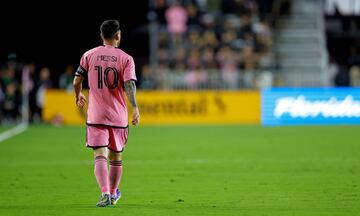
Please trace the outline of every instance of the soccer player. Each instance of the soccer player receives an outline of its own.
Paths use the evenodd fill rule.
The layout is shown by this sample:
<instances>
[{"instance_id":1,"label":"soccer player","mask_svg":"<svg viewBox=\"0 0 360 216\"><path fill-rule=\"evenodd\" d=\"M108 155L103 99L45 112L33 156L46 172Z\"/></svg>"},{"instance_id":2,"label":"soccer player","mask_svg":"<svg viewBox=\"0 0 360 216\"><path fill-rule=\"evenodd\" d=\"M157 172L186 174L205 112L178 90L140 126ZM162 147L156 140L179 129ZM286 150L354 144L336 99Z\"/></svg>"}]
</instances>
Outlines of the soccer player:
<instances>
[{"instance_id":1,"label":"soccer player","mask_svg":"<svg viewBox=\"0 0 360 216\"><path fill-rule=\"evenodd\" d=\"M102 193L99 201L95 206L104 207L115 203L120 199L121 194L118 188L122 174L122 155L128 136L128 113L124 96L124 90L133 109L132 120L132 125L139 125L140 116L136 101L136 78L134 62L132 57L117 47L119 46L121 38L120 26L118 20L106 20L101 24L100 28L103 45L92 49L83 54L73 82L76 98L76 104L81 110L87 102L86 97L81 93L83 80L87 77L89 85L89 95L87 117L87 129L86 146L92 148L94 152L94 172L97 182Z\"/></svg>"}]
</instances>

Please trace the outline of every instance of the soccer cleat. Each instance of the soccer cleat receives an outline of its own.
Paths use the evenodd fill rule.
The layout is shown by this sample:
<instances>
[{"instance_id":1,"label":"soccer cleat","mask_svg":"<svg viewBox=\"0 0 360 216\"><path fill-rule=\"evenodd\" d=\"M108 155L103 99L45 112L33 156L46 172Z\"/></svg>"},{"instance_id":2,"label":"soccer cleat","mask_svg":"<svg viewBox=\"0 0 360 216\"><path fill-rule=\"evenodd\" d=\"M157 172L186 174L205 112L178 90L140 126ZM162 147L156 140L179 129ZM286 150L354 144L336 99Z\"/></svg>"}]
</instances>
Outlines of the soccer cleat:
<instances>
[{"instance_id":1,"label":"soccer cleat","mask_svg":"<svg viewBox=\"0 0 360 216\"><path fill-rule=\"evenodd\" d=\"M116 204L121 197L121 193L119 189L116 190L116 195L111 195L111 204L114 205Z\"/></svg>"},{"instance_id":2,"label":"soccer cleat","mask_svg":"<svg viewBox=\"0 0 360 216\"><path fill-rule=\"evenodd\" d=\"M100 201L95 205L98 207L105 207L109 205L111 205L111 201L110 194L104 194L100 197Z\"/></svg>"}]
</instances>

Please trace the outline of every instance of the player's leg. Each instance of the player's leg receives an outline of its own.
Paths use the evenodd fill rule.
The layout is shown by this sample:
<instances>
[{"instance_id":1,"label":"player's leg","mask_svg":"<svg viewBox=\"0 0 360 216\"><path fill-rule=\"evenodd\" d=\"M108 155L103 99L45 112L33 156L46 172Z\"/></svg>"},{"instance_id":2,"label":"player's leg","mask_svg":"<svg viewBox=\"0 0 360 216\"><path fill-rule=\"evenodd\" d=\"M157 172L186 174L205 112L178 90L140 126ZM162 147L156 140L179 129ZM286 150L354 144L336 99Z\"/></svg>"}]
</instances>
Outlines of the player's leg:
<instances>
[{"instance_id":1,"label":"player's leg","mask_svg":"<svg viewBox=\"0 0 360 216\"><path fill-rule=\"evenodd\" d=\"M110 190L112 197L112 203L115 204L120 199L121 195L121 194L118 188L119 186L122 175L123 166L122 165L122 152L125 146L127 140L128 134L128 128L113 128L110 130L109 137L109 150L110 170L109 174L110 184Z\"/></svg>"},{"instance_id":2,"label":"player's leg","mask_svg":"<svg viewBox=\"0 0 360 216\"><path fill-rule=\"evenodd\" d=\"M96 126L87 126L87 147L94 148L94 173L99 187L102 193L100 200L96 205L101 207L106 206L110 204L110 190L108 172L108 162L107 153L108 155L107 145L109 141L109 133L106 127Z\"/></svg>"},{"instance_id":3,"label":"player's leg","mask_svg":"<svg viewBox=\"0 0 360 216\"><path fill-rule=\"evenodd\" d=\"M107 149L106 147L99 147L101 148L94 149L94 173L96 177L99 187L102 193L110 193L109 182L108 176Z\"/></svg>"},{"instance_id":4,"label":"player's leg","mask_svg":"<svg viewBox=\"0 0 360 216\"><path fill-rule=\"evenodd\" d=\"M109 177L108 177L107 148L105 147L99 147L101 148L94 149L94 172L97 182L102 193L100 200L96 205L96 206L100 207L104 207L110 205L111 203L110 196Z\"/></svg>"},{"instance_id":5,"label":"player's leg","mask_svg":"<svg viewBox=\"0 0 360 216\"><path fill-rule=\"evenodd\" d=\"M121 152L116 152L112 150L109 150L109 158L110 162L109 171L109 181L110 185L111 201L113 205L117 203L117 202L121 197L121 193L119 189L118 188L121 180L122 174L122 157Z\"/></svg>"}]
</instances>

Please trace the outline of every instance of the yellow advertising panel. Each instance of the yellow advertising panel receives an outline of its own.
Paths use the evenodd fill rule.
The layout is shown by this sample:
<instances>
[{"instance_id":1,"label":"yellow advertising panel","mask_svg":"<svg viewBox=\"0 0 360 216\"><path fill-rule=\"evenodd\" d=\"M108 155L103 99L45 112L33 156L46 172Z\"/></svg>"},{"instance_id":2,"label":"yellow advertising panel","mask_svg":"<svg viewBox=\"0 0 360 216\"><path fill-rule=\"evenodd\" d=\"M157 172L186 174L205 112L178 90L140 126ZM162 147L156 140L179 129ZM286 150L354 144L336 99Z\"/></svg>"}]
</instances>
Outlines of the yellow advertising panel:
<instances>
[{"instance_id":1,"label":"yellow advertising panel","mask_svg":"<svg viewBox=\"0 0 360 216\"><path fill-rule=\"evenodd\" d=\"M82 111L77 108L75 102L75 94L72 92L68 92L64 90L47 90L45 96L45 105L43 109L43 118L48 122L61 122L65 124L72 125L80 125L86 123L86 110Z\"/></svg>"},{"instance_id":2,"label":"yellow advertising panel","mask_svg":"<svg viewBox=\"0 0 360 216\"><path fill-rule=\"evenodd\" d=\"M150 91L138 91L137 98L141 116L141 124L228 124L247 123L256 124L260 123L260 93L256 91L186 91L180 92ZM44 118L48 121L52 121L62 119L65 124L85 124L86 115L77 109L74 102L75 98L73 93L68 93L64 91L55 90L51 90L46 93L44 113Z\"/></svg>"},{"instance_id":3,"label":"yellow advertising panel","mask_svg":"<svg viewBox=\"0 0 360 216\"><path fill-rule=\"evenodd\" d=\"M237 92L227 91L220 92L212 91L199 92L140 92L138 95L138 102L141 115L141 121L145 124L149 123L154 124L178 124L195 124L218 123L222 124L229 123L260 123L260 95L258 91L235 91Z\"/></svg>"}]
</instances>

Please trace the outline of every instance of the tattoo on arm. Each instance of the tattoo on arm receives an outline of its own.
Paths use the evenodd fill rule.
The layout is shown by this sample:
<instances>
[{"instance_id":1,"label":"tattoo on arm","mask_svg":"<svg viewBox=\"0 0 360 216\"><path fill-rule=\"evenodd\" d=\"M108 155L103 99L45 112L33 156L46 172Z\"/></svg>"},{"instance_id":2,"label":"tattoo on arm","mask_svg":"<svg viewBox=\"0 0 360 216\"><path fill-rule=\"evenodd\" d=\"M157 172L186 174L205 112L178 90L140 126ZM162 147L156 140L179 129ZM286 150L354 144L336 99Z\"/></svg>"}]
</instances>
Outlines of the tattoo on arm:
<instances>
[{"instance_id":1,"label":"tattoo on arm","mask_svg":"<svg viewBox=\"0 0 360 216\"><path fill-rule=\"evenodd\" d=\"M135 94L136 96L136 85L134 80L128 80L130 81L126 81L124 85L126 94L132 106L133 107L137 107L136 99Z\"/></svg>"}]
</instances>

